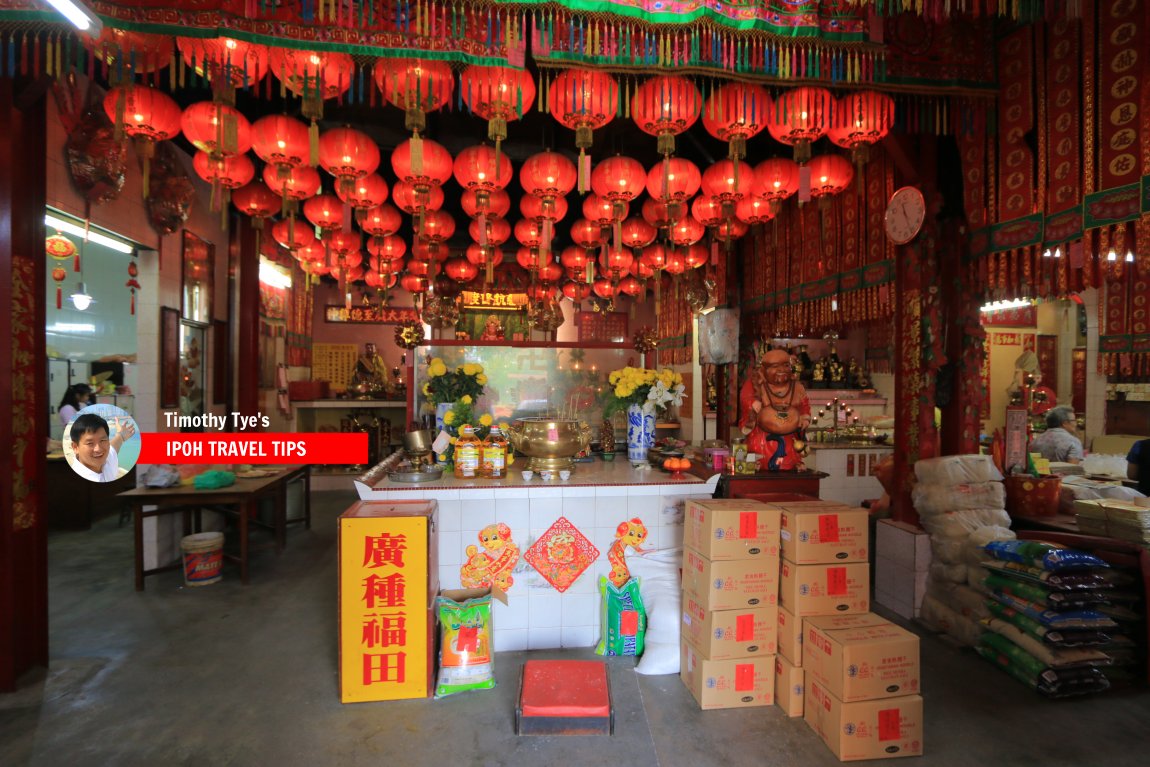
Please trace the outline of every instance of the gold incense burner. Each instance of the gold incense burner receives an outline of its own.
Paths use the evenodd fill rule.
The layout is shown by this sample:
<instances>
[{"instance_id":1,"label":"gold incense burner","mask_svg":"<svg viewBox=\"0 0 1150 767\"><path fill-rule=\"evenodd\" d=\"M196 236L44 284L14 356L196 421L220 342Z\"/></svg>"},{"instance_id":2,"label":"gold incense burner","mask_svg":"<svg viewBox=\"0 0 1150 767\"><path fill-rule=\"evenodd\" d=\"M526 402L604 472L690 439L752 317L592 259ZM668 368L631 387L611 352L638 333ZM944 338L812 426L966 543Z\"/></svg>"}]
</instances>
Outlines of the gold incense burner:
<instances>
[{"instance_id":1,"label":"gold incense burner","mask_svg":"<svg viewBox=\"0 0 1150 767\"><path fill-rule=\"evenodd\" d=\"M509 429L508 437L516 452L528 457L527 469L536 471L574 470L574 456L588 448L592 434L591 426L581 420L543 417L531 417L516 420Z\"/></svg>"}]
</instances>

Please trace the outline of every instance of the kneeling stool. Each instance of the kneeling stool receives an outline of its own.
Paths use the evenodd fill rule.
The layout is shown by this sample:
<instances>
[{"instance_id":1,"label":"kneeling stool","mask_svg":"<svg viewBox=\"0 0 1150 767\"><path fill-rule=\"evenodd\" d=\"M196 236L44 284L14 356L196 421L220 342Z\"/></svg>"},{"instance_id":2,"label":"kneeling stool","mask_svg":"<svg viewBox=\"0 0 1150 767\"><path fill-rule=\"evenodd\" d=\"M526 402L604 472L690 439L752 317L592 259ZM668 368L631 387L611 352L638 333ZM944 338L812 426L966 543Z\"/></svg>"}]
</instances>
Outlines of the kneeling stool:
<instances>
[{"instance_id":1,"label":"kneeling stool","mask_svg":"<svg viewBox=\"0 0 1150 767\"><path fill-rule=\"evenodd\" d=\"M516 717L516 731L518 735L611 735L613 731L613 708L611 702L606 663L599 661L563 660L528 660L523 665Z\"/></svg>"}]
</instances>

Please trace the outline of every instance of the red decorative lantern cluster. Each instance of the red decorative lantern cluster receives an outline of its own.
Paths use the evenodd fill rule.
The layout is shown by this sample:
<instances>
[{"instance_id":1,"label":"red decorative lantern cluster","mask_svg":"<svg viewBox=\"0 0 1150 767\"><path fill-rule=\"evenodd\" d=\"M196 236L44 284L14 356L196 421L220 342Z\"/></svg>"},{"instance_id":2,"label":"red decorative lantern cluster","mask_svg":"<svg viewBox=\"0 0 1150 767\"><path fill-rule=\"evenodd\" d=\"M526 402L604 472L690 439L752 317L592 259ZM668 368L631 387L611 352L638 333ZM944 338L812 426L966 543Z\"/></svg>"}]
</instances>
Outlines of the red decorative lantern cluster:
<instances>
[{"instance_id":1,"label":"red decorative lantern cluster","mask_svg":"<svg viewBox=\"0 0 1150 767\"><path fill-rule=\"evenodd\" d=\"M670 220L676 219L685 212L685 203L693 197L700 189L702 178L700 171L691 161L678 158L668 158L663 162L654 166L648 171L646 189L652 200L670 206L668 212ZM644 211L648 208L645 202Z\"/></svg>"},{"instance_id":2,"label":"red decorative lantern cluster","mask_svg":"<svg viewBox=\"0 0 1150 767\"><path fill-rule=\"evenodd\" d=\"M755 168L756 184L759 194L768 202L772 215L777 215L783 201L798 191L800 180L799 166L792 160L784 158L772 158L761 163Z\"/></svg>"},{"instance_id":3,"label":"red decorative lantern cluster","mask_svg":"<svg viewBox=\"0 0 1150 767\"><path fill-rule=\"evenodd\" d=\"M252 146L257 156L275 170L276 179L285 180L293 169L310 164L309 131L308 126L300 121L285 115L270 115L259 119L251 126ZM278 189L280 184L268 184L273 188Z\"/></svg>"},{"instance_id":4,"label":"red decorative lantern cluster","mask_svg":"<svg viewBox=\"0 0 1150 767\"><path fill-rule=\"evenodd\" d=\"M854 171L850 162L842 156L833 154L815 156L809 163L811 178L811 198L820 199L820 204L825 205L824 198L828 203L831 196L839 194L847 188L853 179Z\"/></svg>"},{"instance_id":5,"label":"red decorative lantern cluster","mask_svg":"<svg viewBox=\"0 0 1150 767\"><path fill-rule=\"evenodd\" d=\"M348 127L340 127L328 131L319 137L319 165L337 180L337 189L343 197L353 192L355 183L359 179L374 173L380 165L380 153L378 148L368 135L362 132ZM381 204L385 200L380 200L375 204Z\"/></svg>"},{"instance_id":6,"label":"red decorative lantern cluster","mask_svg":"<svg viewBox=\"0 0 1150 767\"><path fill-rule=\"evenodd\" d=\"M179 105L169 96L153 88L131 85L120 85L109 90L104 99L105 111L114 124L116 138L125 135L133 139L138 156L143 162L143 194L146 199L149 195L150 161L154 155L156 142L174 138L179 135L182 115Z\"/></svg>"},{"instance_id":7,"label":"red decorative lantern cluster","mask_svg":"<svg viewBox=\"0 0 1150 767\"><path fill-rule=\"evenodd\" d=\"M405 112L405 129L413 132L418 144L419 134L426 129L426 113L437 110L449 102L455 87L451 69L447 62L413 58L400 58L392 59L380 58L374 66L374 79L387 101Z\"/></svg>"},{"instance_id":8,"label":"red decorative lantern cluster","mask_svg":"<svg viewBox=\"0 0 1150 767\"><path fill-rule=\"evenodd\" d=\"M501 142L507 138L507 123L523 116L530 108L536 96L536 87L530 73L525 70L506 67L491 67L471 65L462 72L460 79L461 95L470 110L488 121L488 138L495 142L496 157L500 154Z\"/></svg>"},{"instance_id":9,"label":"red decorative lantern cluster","mask_svg":"<svg viewBox=\"0 0 1150 767\"><path fill-rule=\"evenodd\" d=\"M712 94L704 108L703 115L704 128L714 137L728 142L728 156L734 163L734 174L737 179L739 161L746 156L746 140L761 132L766 125L766 119L771 107L769 96L760 85L732 82L722 86Z\"/></svg>"},{"instance_id":10,"label":"red decorative lantern cluster","mask_svg":"<svg viewBox=\"0 0 1150 767\"><path fill-rule=\"evenodd\" d=\"M577 173L574 165L568 158L553 151L549 150L536 154L526 160L520 170L520 182L525 192L541 200L542 204L541 215L547 220L555 220L554 211L557 199L565 197L575 186ZM546 250L550 250L550 236L540 245ZM543 234L550 234L548 225Z\"/></svg>"},{"instance_id":11,"label":"red decorative lantern cluster","mask_svg":"<svg viewBox=\"0 0 1150 767\"><path fill-rule=\"evenodd\" d=\"M242 41L227 37L211 38L177 37L177 43L185 63L199 74L208 78L219 98L226 103L234 103L234 88L248 88L262 80L269 68L269 52L266 46Z\"/></svg>"},{"instance_id":12,"label":"red decorative lantern cluster","mask_svg":"<svg viewBox=\"0 0 1150 767\"><path fill-rule=\"evenodd\" d=\"M414 196L412 209L416 218L416 235L422 234L422 220L424 211L438 208L442 203L442 186L453 174L453 161L451 155L442 145L430 140L408 139L397 146L391 155L392 168L400 180L411 186ZM432 189L439 191L439 205L432 205ZM398 184L395 193L396 203L400 205Z\"/></svg>"},{"instance_id":13,"label":"red decorative lantern cluster","mask_svg":"<svg viewBox=\"0 0 1150 767\"><path fill-rule=\"evenodd\" d=\"M839 146L850 150L853 162L860 167L869 160L869 148L887 136L893 124L895 109L893 99L885 94L872 91L847 94L839 100L833 122L827 134L831 141Z\"/></svg>"}]
</instances>

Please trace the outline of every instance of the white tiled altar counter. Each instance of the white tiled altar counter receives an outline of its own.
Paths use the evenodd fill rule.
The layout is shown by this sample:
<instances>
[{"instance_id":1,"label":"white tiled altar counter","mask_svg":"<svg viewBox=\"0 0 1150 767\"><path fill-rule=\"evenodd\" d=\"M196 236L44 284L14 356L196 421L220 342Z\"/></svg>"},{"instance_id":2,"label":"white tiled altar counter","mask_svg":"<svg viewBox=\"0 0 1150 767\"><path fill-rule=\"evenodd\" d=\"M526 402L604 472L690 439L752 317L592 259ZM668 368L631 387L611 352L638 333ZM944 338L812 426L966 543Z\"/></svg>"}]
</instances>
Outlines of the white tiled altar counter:
<instances>
[{"instance_id":1,"label":"white tiled altar counter","mask_svg":"<svg viewBox=\"0 0 1150 767\"><path fill-rule=\"evenodd\" d=\"M687 498L711 498L719 476L706 481L688 475L678 480L659 470L633 470L627 461L580 463L569 481L522 480L518 472L503 480L460 480L450 476L434 483L400 484L384 480L373 488L356 481L361 500L435 499L439 508L439 552L441 589L460 588L460 571L468 545L480 546L478 535L484 527L501 522L511 528L513 541L519 546L521 557L513 572L514 582L508 593L509 606L495 602L494 637L496 651L592 646L598 639L600 629L598 579L611 571L607 556L619 523L638 517L649 531L643 549L675 548L682 545L684 504ZM596 560L562 593L548 583L521 555L562 516L587 537L600 552Z\"/></svg>"},{"instance_id":2,"label":"white tiled altar counter","mask_svg":"<svg viewBox=\"0 0 1150 767\"><path fill-rule=\"evenodd\" d=\"M852 506L859 506L863 501L882 498L884 491L877 478L870 473L870 468L891 454L894 450L889 447L875 447L840 445L821 445L813 442L810 455L805 458L806 467L828 474L819 484L820 499L837 501Z\"/></svg>"}]
</instances>

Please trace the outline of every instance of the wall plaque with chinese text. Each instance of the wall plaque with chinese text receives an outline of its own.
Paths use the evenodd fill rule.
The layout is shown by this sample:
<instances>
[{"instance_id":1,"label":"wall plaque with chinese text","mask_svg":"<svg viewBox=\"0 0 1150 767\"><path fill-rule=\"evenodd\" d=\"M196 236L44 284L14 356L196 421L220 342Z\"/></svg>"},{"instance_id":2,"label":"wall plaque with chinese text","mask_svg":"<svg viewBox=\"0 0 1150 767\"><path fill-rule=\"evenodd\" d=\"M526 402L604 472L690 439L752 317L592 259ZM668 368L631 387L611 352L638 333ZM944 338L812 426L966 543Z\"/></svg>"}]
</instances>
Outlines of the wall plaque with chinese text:
<instances>
[{"instance_id":1,"label":"wall plaque with chinese text","mask_svg":"<svg viewBox=\"0 0 1150 767\"><path fill-rule=\"evenodd\" d=\"M427 697L434 665L433 605L437 584L436 501L397 501L393 502L358 502L339 518L339 600L340 696L343 703Z\"/></svg>"},{"instance_id":2,"label":"wall plaque with chinese text","mask_svg":"<svg viewBox=\"0 0 1150 767\"><path fill-rule=\"evenodd\" d=\"M514 311L525 310L529 300L525 293L503 293L471 291L465 290L461 293L463 309L476 309Z\"/></svg>"},{"instance_id":3,"label":"wall plaque with chinese text","mask_svg":"<svg viewBox=\"0 0 1150 767\"><path fill-rule=\"evenodd\" d=\"M617 343L626 342L628 335L628 314L623 312L590 312L584 311L576 313L575 319L580 341L589 342L613 342Z\"/></svg>"},{"instance_id":4,"label":"wall plaque with chinese text","mask_svg":"<svg viewBox=\"0 0 1150 767\"><path fill-rule=\"evenodd\" d=\"M419 313L412 307L391 307L372 305L353 305L349 308L342 304L329 304L325 306L324 318L325 322L334 323L373 324L400 324L409 320L420 321Z\"/></svg>"},{"instance_id":5,"label":"wall plaque with chinese text","mask_svg":"<svg viewBox=\"0 0 1150 767\"><path fill-rule=\"evenodd\" d=\"M1005 424L1005 470L1007 474L1013 474L1015 470L1026 471L1027 467L1028 431L1028 417L1026 408L1007 408Z\"/></svg>"}]
</instances>

